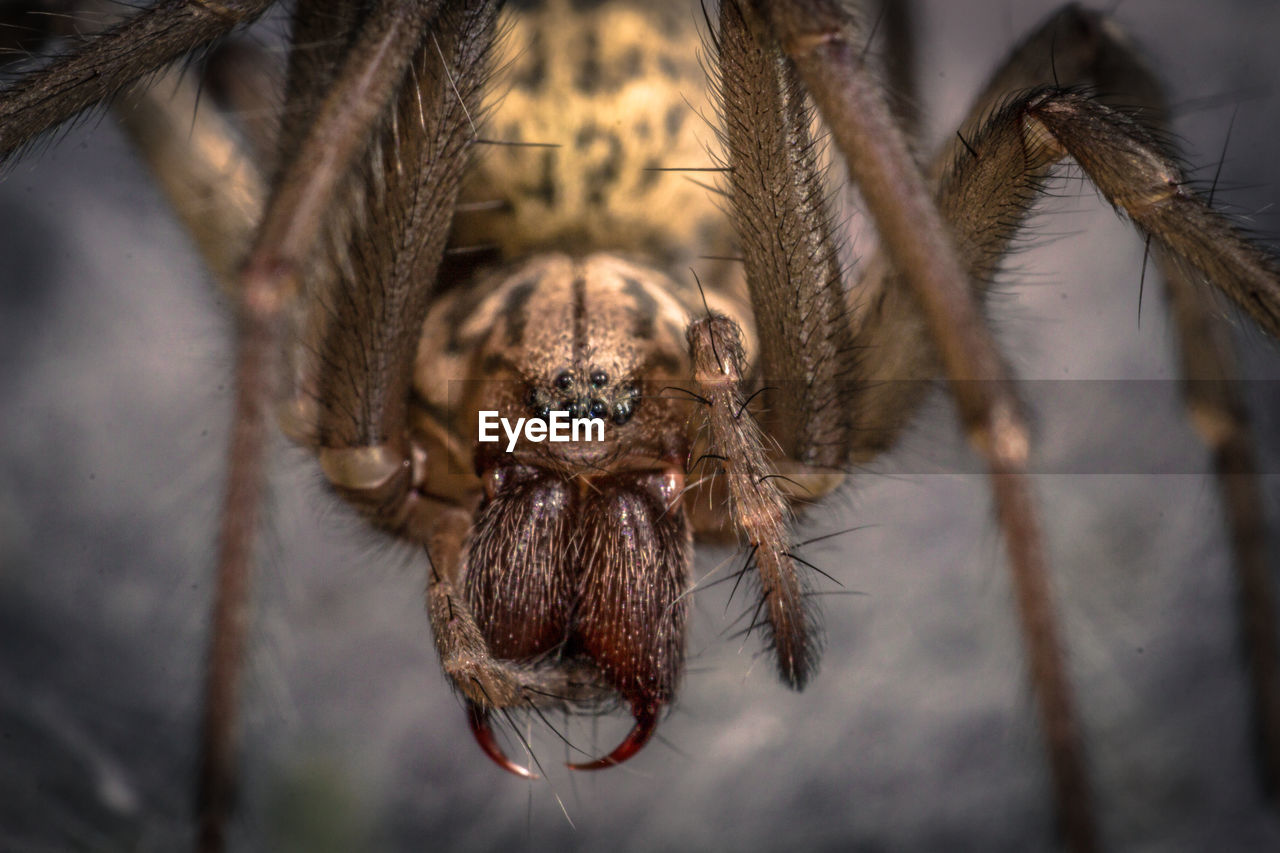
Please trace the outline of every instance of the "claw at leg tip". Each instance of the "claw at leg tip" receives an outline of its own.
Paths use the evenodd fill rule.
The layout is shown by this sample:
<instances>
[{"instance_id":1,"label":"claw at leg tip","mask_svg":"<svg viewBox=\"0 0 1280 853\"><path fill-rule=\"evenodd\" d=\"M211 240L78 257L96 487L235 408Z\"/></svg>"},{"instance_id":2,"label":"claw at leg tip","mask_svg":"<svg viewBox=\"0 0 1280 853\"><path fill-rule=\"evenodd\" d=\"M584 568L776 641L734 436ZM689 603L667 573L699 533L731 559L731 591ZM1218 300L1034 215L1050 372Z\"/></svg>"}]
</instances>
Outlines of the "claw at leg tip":
<instances>
[{"instance_id":1,"label":"claw at leg tip","mask_svg":"<svg viewBox=\"0 0 1280 853\"><path fill-rule=\"evenodd\" d=\"M501 768L517 776L531 780L536 780L542 778L526 767L516 764L503 753L489 724L487 711L468 701L467 706L469 726L478 744L485 754Z\"/></svg>"},{"instance_id":2,"label":"claw at leg tip","mask_svg":"<svg viewBox=\"0 0 1280 853\"><path fill-rule=\"evenodd\" d=\"M634 711L635 724L623 741L609 754L589 762L579 763L570 763L566 765L569 769L586 771L609 768L622 763L637 754L648 742L656 730L658 718L656 709L646 708Z\"/></svg>"}]
</instances>

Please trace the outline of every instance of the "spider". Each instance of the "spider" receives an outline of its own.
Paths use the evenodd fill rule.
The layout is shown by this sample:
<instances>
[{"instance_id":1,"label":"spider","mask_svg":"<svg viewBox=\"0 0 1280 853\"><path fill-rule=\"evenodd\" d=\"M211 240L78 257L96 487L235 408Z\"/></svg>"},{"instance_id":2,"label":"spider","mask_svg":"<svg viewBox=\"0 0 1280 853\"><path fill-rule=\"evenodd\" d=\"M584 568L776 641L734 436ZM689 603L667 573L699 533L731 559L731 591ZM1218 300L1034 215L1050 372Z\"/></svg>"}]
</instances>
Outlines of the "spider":
<instances>
[{"instance_id":1,"label":"spider","mask_svg":"<svg viewBox=\"0 0 1280 853\"><path fill-rule=\"evenodd\" d=\"M188 488L184 490L179 489L185 493L179 496L185 500L191 501L194 496L189 493L196 490ZM1011 657L1005 661L1005 665L1010 666L1014 666L1014 658ZM856 681L857 677L856 673L851 673L849 677L851 682ZM795 707L798 713L803 713L803 705L796 705ZM971 484L971 487L979 487ZM1027 735L1028 739L1032 736L1031 735ZM200 500L197 496L195 500ZM175 590L177 585L174 586ZM998 550L997 548L992 550Z\"/></svg>"}]
</instances>

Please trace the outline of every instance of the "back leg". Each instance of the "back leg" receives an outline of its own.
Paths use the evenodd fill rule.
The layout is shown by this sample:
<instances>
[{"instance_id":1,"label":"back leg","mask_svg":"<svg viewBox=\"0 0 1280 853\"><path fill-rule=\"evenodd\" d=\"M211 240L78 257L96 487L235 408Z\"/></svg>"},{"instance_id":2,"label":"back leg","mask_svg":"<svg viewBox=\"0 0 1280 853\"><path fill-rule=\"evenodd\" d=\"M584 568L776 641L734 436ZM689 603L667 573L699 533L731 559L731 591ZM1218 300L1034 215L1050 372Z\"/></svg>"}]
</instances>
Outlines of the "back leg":
<instances>
[{"instance_id":1,"label":"back leg","mask_svg":"<svg viewBox=\"0 0 1280 853\"><path fill-rule=\"evenodd\" d=\"M0 160L8 157L28 142L85 110L108 100L130 84L226 34L235 27L253 21L273 5L274 0L166 0L126 18L84 41L77 49L59 57L37 71L25 75L0 94Z\"/></svg>"},{"instance_id":2,"label":"back leg","mask_svg":"<svg viewBox=\"0 0 1280 853\"><path fill-rule=\"evenodd\" d=\"M1240 624L1239 633L1251 681L1253 717L1263 778L1274 805L1280 795L1280 662L1277 651L1276 597L1269 557L1259 462L1246 407L1238 391L1239 375L1225 325L1217 320L1212 294L1165 252L1158 256L1178 337L1183 383L1183 395L1192 424L1211 454L1229 534L1235 571Z\"/></svg>"},{"instance_id":3,"label":"back leg","mask_svg":"<svg viewBox=\"0 0 1280 853\"><path fill-rule=\"evenodd\" d=\"M1003 359L985 324L950 232L863 57L868 31L839 4L811 1L757 5L769 28L745 8L735 21L736 4L724 3L721 39L727 49L734 30L746 32L742 42L764 52L763 60L735 77L733 57L722 57L733 195L762 346L763 382L804 391L822 415L806 415L799 423L814 429L784 431L783 451L799 461L838 466L868 458L890 447L918 403L920 391L885 395L883 389L920 388L920 382L879 383L875 380L931 378L934 352L943 366L969 440L987 462L1015 584L1050 760L1061 828L1076 850L1096 847L1096 831L1071 697L1057 635L1037 514L1026 469L1029 439ZM798 89L799 77L814 99L866 203L903 285L879 292L895 302L905 323L886 331L899 343L894 349L857 344L850 336L879 306L874 300L846 301L838 271L813 283L789 274L784 264L766 263L782 229L758 229L761 209L808 221L808 232L784 245L801 247L780 253L786 259L826 259L837 253L823 213L815 217L808 209L820 198L795 151L809 151L804 144L782 145L781 155L765 150L749 135L735 140L731 131L741 123L759 127L777 121L793 138L808 122L785 111L786 97ZM799 342L814 369L806 361L778 358L769 340ZM842 304L829 314L820 306L834 291ZM758 175L771 179L757 186L739 184ZM735 89L747 94L739 106L730 101ZM789 405L787 415L814 411ZM923 376L902 375L909 368L923 369ZM777 45L793 60L782 64ZM906 353L901 364L885 356ZM781 330L764 326L783 321Z\"/></svg>"},{"instance_id":4,"label":"back leg","mask_svg":"<svg viewBox=\"0 0 1280 853\"><path fill-rule=\"evenodd\" d=\"M113 114L149 168L214 277L230 292L265 203L267 129L262 131L261 107L276 107L267 53L246 42L235 40L219 45L203 63L174 63L123 89L112 102ZM95 44L101 33L128 21L125 7L109 0L34 0L30 3L5 5L7 15L0 23L0 63L41 55L49 41L60 36L80 40L86 45ZM238 114L248 110L250 118L247 128ZM250 93L246 81L255 84Z\"/></svg>"},{"instance_id":5,"label":"back leg","mask_svg":"<svg viewBox=\"0 0 1280 853\"><path fill-rule=\"evenodd\" d=\"M883 58L885 81L889 90L890 106L908 139L919 143L920 119L917 43L915 27L914 4L908 0L879 0L874 30L883 34Z\"/></svg>"},{"instance_id":6,"label":"back leg","mask_svg":"<svg viewBox=\"0 0 1280 853\"><path fill-rule=\"evenodd\" d=\"M383 0L368 15L320 105L294 123L298 143L266 206L261 177L215 112L195 111L190 140L198 151L183 143L181 110L190 122L196 98L189 84L177 84L178 105L162 102L164 93L134 95L124 121L177 205L218 276L230 281L238 306L236 400L220 531L214 608L211 622L197 791L198 849L223 850L237 775L239 669L247 631L250 567L262 496L262 475L268 431L267 411L279 372L282 339L297 293L297 281L323 229L335 189L365 149L372 128L400 84L431 12L405 0ZM89 37L79 49L26 76L0 96L0 157L82 109L117 94L123 87L262 12L271 2L163 2Z\"/></svg>"},{"instance_id":7,"label":"back leg","mask_svg":"<svg viewBox=\"0 0 1280 853\"><path fill-rule=\"evenodd\" d=\"M941 211L955 237L959 263L977 285L958 285L947 241L930 244L945 229L933 223L933 206L922 201L903 141L892 129L887 110L869 83L860 55L865 32L833 5L815 1L768 7L775 35L793 59L826 118L887 244L887 256L872 263L852 305L861 379L928 379L943 365L971 439L990 464L1000 521L1008 544L1054 778L1060 825L1075 849L1096 847L1096 833L1075 717L1049 596L1037 518L1025 470L1027 436L998 350L973 308L1055 162L1069 154L1080 160L1103 191L1144 227L1167 242L1241 302L1254 302L1257 320L1274 333L1278 273L1271 259L1184 191L1177 170L1143 129L1100 103L1067 91L1046 90L995 110L1001 93L1054 79L1155 88L1121 39L1097 26L1102 20L1071 7L1044 27L1004 66L968 124L934 170ZM866 383L849 390L859 417L845 435L854 460L890 447L918 403L921 383ZM1056 57L1045 70L1036 55Z\"/></svg>"},{"instance_id":8,"label":"back leg","mask_svg":"<svg viewBox=\"0 0 1280 853\"><path fill-rule=\"evenodd\" d=\"M1276 645L1275 591L1270 576L1256 452L1246 409L1237 389L1238 371L1224 324L1217 320L1213 297L1195 270L1170 251L1157 251L1156 260L1162 274L1176 331L1185 400L1193 427L1212 455L1232 546L1239 602L1241 634L1252 683L1253 714L1264 778L1274 800L1280 780L1280 668ZM1021 88L1050 82L1056 72L1067 86L1082 83L1097 90L1096 100L1126 108L1141 122L1167 139L1170 122L1169 109L1158 81L1106 17L1072 6L1055 15L1016 55L1017 60L989 83L983 99L998 97L1001 87ZM1268 266L1274 276L1275 260Z\"/></svg>"},{"instance_id":9,"label":"back leg","mask_svg":"<svg viewBox=\"0 0 1280 853\"><path fill-rule=\"evenodd\" d=\"M1070 7L1054 17L1021 46L993 79L960 131L934 166L940 198L980 290L985 284L1035 195L1047 166L1069 155L1078 161L1103 193L1166 249L1160 256L1171 298L1186 378L1214 380L1186 384L1186 398L1198 430L1213 452L1233 537L1254 692L1256 718L1269 777L1280 763L1275 744L1280 733L1275 667L1273 596L1269 582L1260 514L1260 491L1243 409L1230 383L1234 376L1230 353L1215 325L1207 293L1190 276L1205 276L1235 298L1267 330L1276 333L1275 311L1280 302L1280 265L1186 188L1177 166L1144 127L1105 106L1106 100L1136 105L1145 124L1158 129L1166 125L1167 111L1156 82L1108 19ZM1041 89L1018 97L997 110L1007 93L1050 81L1056 76L1063 84L1096 87L1107 95L1091 99L1063 89Z\"/></svg>"},{"instance_id":10,"label":"back leg","mask_svg":"<svg viewBox=\"0 0 1280 853\"><path fill-rule=\"evenodd\" d=\"M1238 377L1231 348L1202 278L1217 284L1272 335L1280 333L1275 306L1280 305L1280 267L1275 258L1242 238L1229 222L1187 191L1177 167L1153 138L1121 145L1128 157L1108 157L1106 144L1086 145L1089 132L1076 133L1072 154L1093 178L1088 161L1112 183L1112 190L1100 185L1104 193L1166 247L1156 252L1170 304L1179 347L1184 397L1193 426L1211 453L1233 547L1243 640L1252 682L1254 717L1264 775L1274 797L1280 774L1280 667L1276 647L1275 592L1270 578L1257 463L1246 410L1235 384ZM959 134L981 134L985 114L1009 92L1058 81L1067 86L1083 85L1099 93L1090 102L1123 105L1127 113L1165 138L1170 114L1159 83L1107 17L1072 6L1060 11L1029 38L991 80ZM951 161L968 156L963 138L956 138L933 166L941 182ZM1140 208L1167 193L1169 212L1146 214ZM1145 174L1155 178L1144 192L1127 190L1126 185ZM1129 168L1105 175L1113 163L1129 164ZM1143 137L1139 127L1128 132ZM1101 148L1097 155L1083 149Z\"/></svg>"},{"instance_id":11,"label":"back leg","mask_svg":"<svg viewBox=\"0 0 1280 853\"><path fill-rule=\"evenodd\" d=\"M234 126L229 115L215 105L208 92L201 93L202 83L198 76L175 67L165 71L148 86L131 89L115 102L114 112L140 154L144 158L186 230L191 234L206 264L224 288L231 290L265 205L266 187L260 161Z\"/></svg>"}]
</instances>

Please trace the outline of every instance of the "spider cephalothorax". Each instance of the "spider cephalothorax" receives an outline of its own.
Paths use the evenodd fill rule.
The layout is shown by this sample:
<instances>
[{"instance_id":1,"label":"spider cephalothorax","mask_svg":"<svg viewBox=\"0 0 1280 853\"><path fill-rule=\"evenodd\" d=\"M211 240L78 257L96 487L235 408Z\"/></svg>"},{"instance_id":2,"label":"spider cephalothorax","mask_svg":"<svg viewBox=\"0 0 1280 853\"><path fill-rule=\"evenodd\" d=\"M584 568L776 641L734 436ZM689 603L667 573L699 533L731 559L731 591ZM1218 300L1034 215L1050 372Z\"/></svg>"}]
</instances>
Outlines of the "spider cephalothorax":
<instances>
[{"instance_id":1,"label":"spider cephalothorax","mask_svg":"<svg viewBox=\"0 0 1280 853\"><path fill-rule=\"evenodd\" d=\"M618 693L637 717L637 730L610 764L631 753L651 735L659 710L672 700L681 667L692 526L686 510L685 474L697 436L688 393L692 371L684 335L700 294L654 269L605 253L581 258L549 253L495 274L475 289L444 298L428 315L418 355L415 394L420 454L427 459L471 459L471 465L425 475L423 488L475 513L470 536L455 568L441 568L460 586L495 659L538 670L571 669L578 680L593 667L599 671L599 687ZM604 422L598 435L560 442L510 433L485 442L478 431L484 411L517 426L530 417L549 423L553 411ZM551 705L598 700L598 690L579 685L566 693L560 680L547 684L539 674L524 689ZM440 504L426 500L415 528L431 530ZM714 304L732 311L737 303L713 293ZM492 738L476 725L489 752L494 753ZM475 707L485 707L484 691L475 691Z\"/></svg>"}]
</instances>

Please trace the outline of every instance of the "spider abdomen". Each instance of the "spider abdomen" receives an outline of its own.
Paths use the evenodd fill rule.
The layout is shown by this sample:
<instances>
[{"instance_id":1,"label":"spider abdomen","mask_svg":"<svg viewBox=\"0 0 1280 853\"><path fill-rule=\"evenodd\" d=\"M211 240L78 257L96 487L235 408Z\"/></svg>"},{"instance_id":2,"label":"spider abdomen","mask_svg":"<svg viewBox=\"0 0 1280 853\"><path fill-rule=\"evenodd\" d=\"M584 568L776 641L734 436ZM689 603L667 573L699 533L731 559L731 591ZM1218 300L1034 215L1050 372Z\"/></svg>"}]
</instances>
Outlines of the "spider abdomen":
<instances>
[{"instance_id":1,"label":"spider abdomen","mask_svg":"<svg viewBox=\"0 0 1280 853\"><path fill-rule=\"evenodd\" d=\"M706 147L716 136L698 115L711 115L706 76L697 59L701 41L688 4L658 2L638 6L606 1L585 10L567 0L520 3L508 11L509 31L495 49L497 75L486 103L484 136L500 144L480 150L465 188L453 240L460 247L495 243L507 260L552 247L577 253L604 250L644 254L666 262L683 263L698 252L725 254L731 241L727 222L704 188L674 169L709 170L716 166Z\"/></svg>"}]
</instances>

